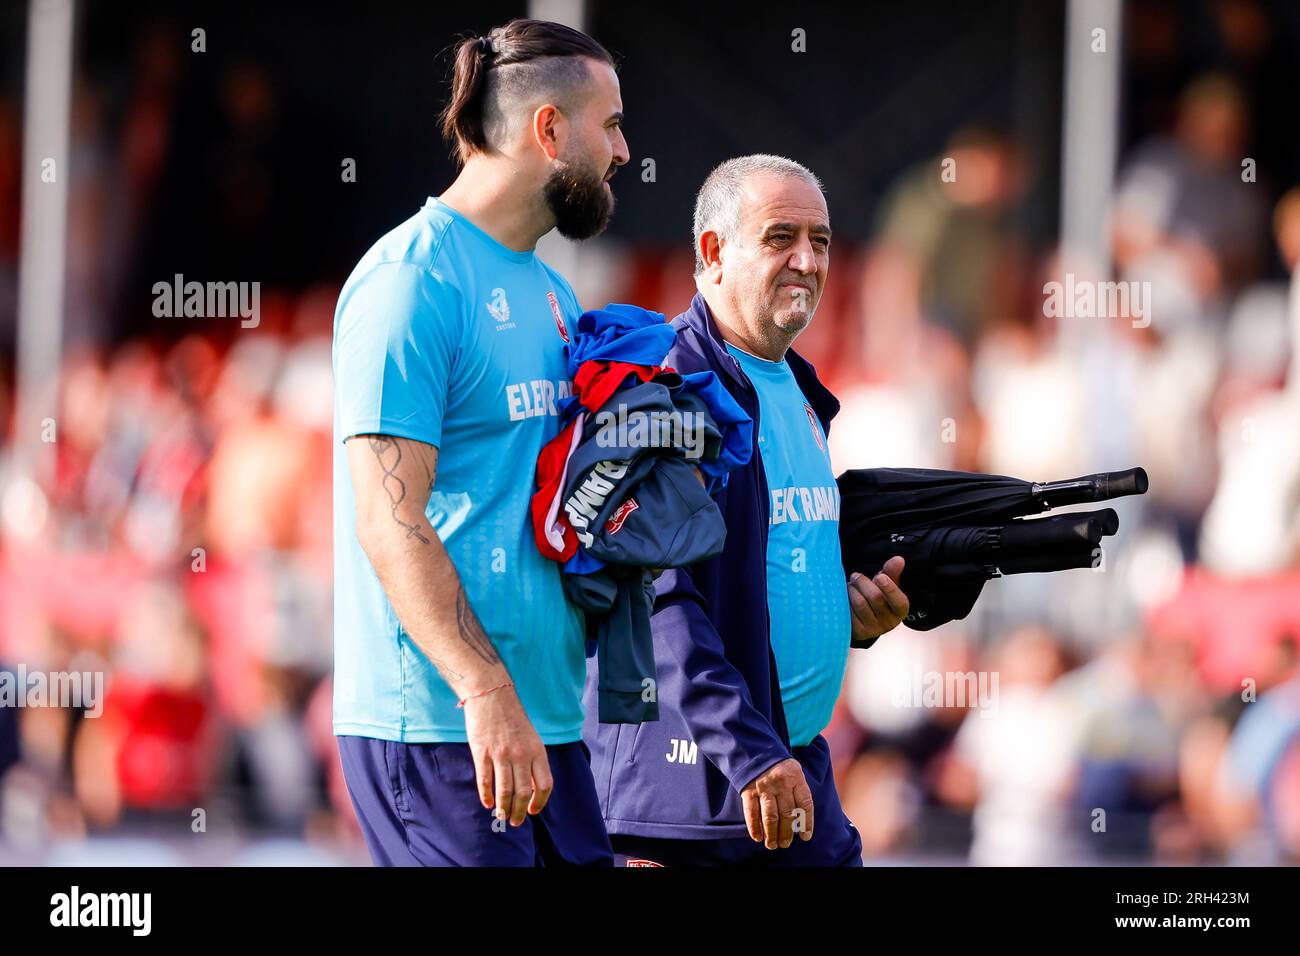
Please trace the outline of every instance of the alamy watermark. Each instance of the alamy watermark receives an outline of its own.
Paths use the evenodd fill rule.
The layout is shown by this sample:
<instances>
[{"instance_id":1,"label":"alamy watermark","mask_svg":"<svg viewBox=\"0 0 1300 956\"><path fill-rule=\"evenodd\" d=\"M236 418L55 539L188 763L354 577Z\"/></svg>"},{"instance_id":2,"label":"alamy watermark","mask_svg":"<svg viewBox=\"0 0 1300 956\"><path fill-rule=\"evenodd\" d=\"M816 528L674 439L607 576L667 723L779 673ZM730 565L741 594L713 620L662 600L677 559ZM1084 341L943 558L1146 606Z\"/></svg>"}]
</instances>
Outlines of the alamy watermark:
<instances>
[{"instance_id":1,"label":"alamy watermark","mask_svg":"<svg viewBox=\"0 0 1300 956\"><path fill-rule=\"evenodd\" d=\"M893 684L891 698L893 705L897 707L940 708L975 708L984 717L997 707L999 691L999 671L923 671L918 668L908 675L899 677Z\"/></svg>"},{"instance_id":2,"label":"alamy watermark","mask_svg":"<svg viewBox=\"0 0 1300 956\"><path fill-rule=\"evenodd\" d=\"M100 671L28 671L25 665L20 664L12 670L0 670L0 708L32 708L47 707L84 709L87 717L97 718L102 715L104 703L104 673Z\"/></svg>"},{"instance_id":3,"label":"alamy watermark","mask_svg":"<svg viewBox=\"0 0 1300 956\"><path fill-rule=\"evenodd\" d=\"M686 410L630 411L621 404L616 414L608 409L598 412L595 420L599 430L595 437L599 447L644 448L671 448L681 450L685 459L697 460L702 456L705 442L705 413Z\"/></svg>"},{"instance_id":4,"label":"alamy watermark","mask_svg":"<svg viewBox=\"0 0 1300 956\"><path fill-rule=\"evenodd\" d=\"M1043 314L1049 318L1100 318L1105 319L1130 318L1133 328L1147 328L1151 321L1151 283L1146 281L1098 281L1076 278L1074 273L1065 273L1064 282L1054 280L1045 283L1042 290L1044 295Z\"/></svg>"},{"instance_id":5,"label":"alamy watermark","mask_svg":"<svg viewBox=\"0 0 1300 956\"><path fill-rule=\"evenodd\" d=\"M51 927L67 928L88 927L117 927L130 929L135 937L149 936L151 932L152 893L146 892L81 892L79 885L73 885L67 893L55 893L50 899L51 910L49 920Z\"/></svg>"},{"instance_id":6,"label":"alamy watermark","mask_svg":"<svg viewBox=\"0 0 1300 956\"><path fill-rule=\"evenodd\" d=\"M241 328L256 328L260 323L260 282L211 282L185 281L182 274L176 273L172 282L160 281L153 285L153 316L161 318L224 318L239 317Z\"/></svg>"}]
</instances>

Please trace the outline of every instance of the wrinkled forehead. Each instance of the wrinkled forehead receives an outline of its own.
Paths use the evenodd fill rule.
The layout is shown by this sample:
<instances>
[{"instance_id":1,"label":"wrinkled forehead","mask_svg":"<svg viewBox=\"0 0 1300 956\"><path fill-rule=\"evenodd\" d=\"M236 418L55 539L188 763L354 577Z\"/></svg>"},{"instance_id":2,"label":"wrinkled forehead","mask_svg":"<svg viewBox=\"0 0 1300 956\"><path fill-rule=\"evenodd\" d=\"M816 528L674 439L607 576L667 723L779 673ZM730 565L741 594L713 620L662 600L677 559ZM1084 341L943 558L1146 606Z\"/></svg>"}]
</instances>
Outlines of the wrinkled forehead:
<instances>
[{"instance_id":1,"label":"wrinkled forehead","mask_svg":"<svg viewBox=\"0 0 1300 956\"><path fill-rule=\"evenodd\" d=\"M777 224L793 226L813 232L830 233L830 223L827 205L820 189L802 176L765 173L757 173L746 178L741 188L740 221L742 228L758 232Z\"/></svg>"}]
</instances>

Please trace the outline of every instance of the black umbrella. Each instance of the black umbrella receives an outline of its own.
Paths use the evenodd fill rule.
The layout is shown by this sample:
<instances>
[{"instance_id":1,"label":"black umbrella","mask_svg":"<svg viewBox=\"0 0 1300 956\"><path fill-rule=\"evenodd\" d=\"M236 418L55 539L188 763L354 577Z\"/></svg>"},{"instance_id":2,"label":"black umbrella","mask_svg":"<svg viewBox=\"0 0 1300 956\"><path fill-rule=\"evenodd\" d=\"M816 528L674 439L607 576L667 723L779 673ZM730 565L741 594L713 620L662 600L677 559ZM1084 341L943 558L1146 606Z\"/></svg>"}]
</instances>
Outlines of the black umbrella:
<instances>
[{"instance_id":1,"label":"black umbrella","mask_svg":"<svg viewBox=\"0 0 1300 956\"><path fill-rule=\"evenodd\" d=\"M1095 565L1101 539L1118 531L1118 517L1112 509L1030 518L1057 506L1099 501L1146 492L1148 484L1145 470L1137 468L1122 472L1098 474L1061 482L1036 483L1005 476L924 469L864 469L847 471L837 479L841 496L840 532L843 562L847 572L857 571L874 576L894 554L906 559L900 586L912 605L905 624L922 631L968 615L987 580L1009 573L1047 572Z\"/></svg>"}]
</instances>

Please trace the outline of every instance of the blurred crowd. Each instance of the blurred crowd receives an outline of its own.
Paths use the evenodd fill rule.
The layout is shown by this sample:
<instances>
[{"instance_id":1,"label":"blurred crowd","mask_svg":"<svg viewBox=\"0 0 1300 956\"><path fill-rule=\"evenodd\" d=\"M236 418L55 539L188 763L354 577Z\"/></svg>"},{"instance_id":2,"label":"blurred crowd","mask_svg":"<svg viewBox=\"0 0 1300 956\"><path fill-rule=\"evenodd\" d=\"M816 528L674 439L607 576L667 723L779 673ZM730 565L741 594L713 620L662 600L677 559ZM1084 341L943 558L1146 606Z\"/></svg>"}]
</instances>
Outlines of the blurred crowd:
<instances>
[{"instance_id":1,"label":"blurred crowd","mask_svg":"<svg viewBox=\"0 0 1300 956\"><path fill-rule=\"evenodd\" d=\"M1242 177L1272 91L1257 23L1223 20L1226 66L1170 89L1140 83L1109 209L1111 265L1030 239L1017 215L1043 165L1007 127L971 126L956 130L942 152L906 169L883 197L868 243L836 242L830 282L812 325L796 344L844 403L830 435L834 469L893 465L980 470L1045 481L1142 464L1151 476L1148 495L1115 503L1124 525L1098 568L991 581L970 617L924 634L901 628L852 658L830 738L844 805L861 832L869 859L932 858L989 863L1300 861L1300 293L1292 279L1300 258L1300 170L1265 164ZM160 267L172 228L150 199L165 175L173 62L148 36L138 48L140 80L111 124L91 88L74 92L74 143L81 143L70 206L69 341L59 378L53 466L28 479L14 469L14 366L0 362L0 668L106 672L110 692L100 718L72 708L0 709L0 852L129 832L182 841L192 833L285 836L354 859L360 848L330 729L331 603L330 328L340 275L318 274L263 290L261 323L160 331L133 289ZM283 221L272 91L255 68L239 68L220 89L229 136L207 200L218 225L193 255L226 249L218 276L243 276L242 260L276 255ZM556 251L585 305L627 300L675 315L692 295L691 254L605 242ZM1150 323L1128 314L1069 322L1046 313L1043 286L1066 276L1150 283ZM12 330L18 247L18 108L0 99L0 331ZM109 340L79 333L116 325L136 331Z\"/></svg>"},{"instance_id":2,"label":"blurred crowd","mask_svg":"<svg viewBox=\"0 0 1300 956\"><path fill-rule=\"evenodd\" d=\"M130 824L190 827L194 809L203 809L207 831L258 831L348 839L351 824L331 736L330 709L331 618L330 325L333 289L296 299L290 334L253 332L220 350L207 338L192 335L170 344L133 341L107 353L87 352L67 360L61 378L55 469L47 482L9 482L3 506L5 544L0 572L0 660L24 663L29 671L105 671L109 678L104 713L96 719L55 708L5 712L20 719L22 761L4 777L5 837L20 842L106 831Z\"/></svg>"},{"instance_id":3,"label":"blurred crowd","mask_svg":"<svg viewBox=\"0 0 1300 956\"><path fill-rule=\"evenodd\" d=\"M1111 275L1065 249L1027 250L1006 219L1026 178L1024 153L1010 137L966 130L949 143L959 182L941 183L937 156L903 178L883 206L878 239L859 263L858 304L816 331L845 407L830 436L837 468L901 464L978 470L1047 481L1142 464L1152 480L1146 497L1115 502L1125 526L1097 568L991 582L974 615L929 634L895 634L853 659L832 736L844 800L872 855L968 849L973 863L1046 864L1071 861L1300 862L1300 292L1291 276L1300 261L1300 189L1270 204L1270 187L1243 173L1252 115L1242 85L1225 73L1198 76L1180 92L1171 126L1137 143L1122 163L1108 212L1115 264ZM1047 285L1077 271L1077 282L1113 279L1145 285L1150 310L1066 321L1044 308Z\"/></svg>"}]
</instances>

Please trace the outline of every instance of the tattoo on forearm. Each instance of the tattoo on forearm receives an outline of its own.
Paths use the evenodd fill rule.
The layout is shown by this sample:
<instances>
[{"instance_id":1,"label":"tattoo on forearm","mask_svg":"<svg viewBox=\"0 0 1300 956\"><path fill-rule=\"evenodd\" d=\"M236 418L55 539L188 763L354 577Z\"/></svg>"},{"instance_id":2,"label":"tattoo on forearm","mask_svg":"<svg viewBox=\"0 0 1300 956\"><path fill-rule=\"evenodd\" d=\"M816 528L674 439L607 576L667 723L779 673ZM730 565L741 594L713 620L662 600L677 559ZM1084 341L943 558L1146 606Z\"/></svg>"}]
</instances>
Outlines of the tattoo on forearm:
<instances>
[{"instance_id":1,"label":"tattoo on forearm","mask_svg":"<svg viewBox=\"0 0 1300 956\"><path fill-rule=\"evenodd\" d=\"M368 443L384 473L383 486L390 499L392 517L395 522L406 529L408 538L414 537L424 544L431 543L417 525L403 521L398 514L398 509L406 497L406 484L398 477L397 470L402 458L401 442L381 435L368 436Z\"/></svg>"},{"instance_id":2,"label":"tattoo on forearm","mask_svg":"<svg viewBox=\"0 0 1300 956\"><path fill-rule=\"evenodd\" d=\"M500 663L500 658L469 603L463 587L458 587L456 607L458 629L461 637L482 659L491 664Z\"/></svg>"}]
</instances>

